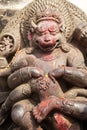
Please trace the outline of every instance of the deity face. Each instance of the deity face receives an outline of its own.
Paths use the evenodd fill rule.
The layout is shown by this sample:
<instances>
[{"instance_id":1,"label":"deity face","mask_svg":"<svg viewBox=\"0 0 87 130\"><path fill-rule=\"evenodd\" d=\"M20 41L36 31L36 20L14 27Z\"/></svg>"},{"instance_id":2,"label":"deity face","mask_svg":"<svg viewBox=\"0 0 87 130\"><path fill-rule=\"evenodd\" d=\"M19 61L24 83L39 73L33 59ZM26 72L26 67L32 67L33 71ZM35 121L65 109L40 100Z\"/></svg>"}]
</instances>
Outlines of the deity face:
<instances>
[{"instance_id":1,"label":"deity face","mask_svg":"<svg viewBox=\"0 0 87 130\"><path fill-rule=\"evenodd\" d=\"M39 47L42 51L51 51L55 49L58 44L60 44L61 38L61 34L60 27L58 23L52 20L42 20L44 21L40 21L37 25L37 29L36 27L35 32L33 36L33 41L35 45Z\"/></svg>"}]
</instances>

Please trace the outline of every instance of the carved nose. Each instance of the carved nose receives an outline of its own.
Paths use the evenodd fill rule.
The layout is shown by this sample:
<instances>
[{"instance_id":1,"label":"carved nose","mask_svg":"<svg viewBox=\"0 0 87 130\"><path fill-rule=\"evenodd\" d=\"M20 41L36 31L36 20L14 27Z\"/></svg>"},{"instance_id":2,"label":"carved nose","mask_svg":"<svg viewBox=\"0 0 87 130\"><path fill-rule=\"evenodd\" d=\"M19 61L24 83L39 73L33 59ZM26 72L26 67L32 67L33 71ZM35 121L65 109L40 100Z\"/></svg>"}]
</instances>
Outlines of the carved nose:
<instances>
[{"instance_id":1,"label":"carved nose","mask_svg":"<svg viewBox=\"0 0 87 130\"><path fill-rule=\"evenodd\" d=\"M44 40L45 42L49 42L51 39L51 38L50 34L46 34Z\"/></svg>"}]
</instances>

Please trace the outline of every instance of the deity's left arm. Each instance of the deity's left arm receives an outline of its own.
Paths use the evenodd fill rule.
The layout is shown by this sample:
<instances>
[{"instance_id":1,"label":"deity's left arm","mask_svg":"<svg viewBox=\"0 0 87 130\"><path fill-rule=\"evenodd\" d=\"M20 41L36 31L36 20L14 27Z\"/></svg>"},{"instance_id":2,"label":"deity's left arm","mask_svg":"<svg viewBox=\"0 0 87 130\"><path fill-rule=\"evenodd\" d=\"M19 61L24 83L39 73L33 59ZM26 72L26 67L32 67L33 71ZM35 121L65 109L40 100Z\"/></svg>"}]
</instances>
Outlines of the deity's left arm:
<instances>
[{"instance_id":1,"label":"deity's left arm","mask_svg":"<svg viewBox=\"0 0 87 130\"><path fill-rule=\"evenodd\" d=\"M67 64L66 66L62 66L57 68L51 72L50 71L50 75L52 75L56 78L61 77L65 79L67 81L73 84L74 85L78 86L79 87L86 87L87 85L87 68L84 61L84 57L83 54L79 51L80 50L74 47L72 47L68 53L67 56Z\"/></svg>"},{"instance_id":2,"label":"deity's left arm","mask_svg":"<svg viewBox=\"0 0 87 130\"><path fill-rule=\"evenodd\" d=\"M64 74L63 78L70 82L70 83L74 83L72 84L82 87L86 87L87 85L87 68L85 64L85 60L83 54L80 52L82 51L80 51L76 48L71 48L71 49L68 56L68 66L65 66L64 69Z\"/></svg>"}]
</instances>

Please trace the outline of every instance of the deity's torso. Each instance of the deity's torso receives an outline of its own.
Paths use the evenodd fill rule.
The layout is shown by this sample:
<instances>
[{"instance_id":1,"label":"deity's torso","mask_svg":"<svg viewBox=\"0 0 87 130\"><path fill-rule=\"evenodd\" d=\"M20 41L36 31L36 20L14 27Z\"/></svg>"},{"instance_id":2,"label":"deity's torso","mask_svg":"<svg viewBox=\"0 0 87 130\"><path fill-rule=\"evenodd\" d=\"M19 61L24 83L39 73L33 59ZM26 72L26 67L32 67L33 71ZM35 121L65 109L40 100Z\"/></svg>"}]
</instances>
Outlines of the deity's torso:
<instances>
[{"instance_id":1,"label":"deity's torso","mask_svg":"<svg viewBox=\"0 0 87 130\"><path fill-rule=\"evenodd\" d=\"M42 53L38 51L34 52L33 56L32 53L29 57L31 58L32 56L32 63L35 67L39 67L40 68L46 73L48 73L54 69L55 69L59 66L63 66L67 65L67 53L63 52L60 48L56 48L58 49L54 49L56 50L51 53L51 52L46 53Z\"/></svg>"}]
</instances>

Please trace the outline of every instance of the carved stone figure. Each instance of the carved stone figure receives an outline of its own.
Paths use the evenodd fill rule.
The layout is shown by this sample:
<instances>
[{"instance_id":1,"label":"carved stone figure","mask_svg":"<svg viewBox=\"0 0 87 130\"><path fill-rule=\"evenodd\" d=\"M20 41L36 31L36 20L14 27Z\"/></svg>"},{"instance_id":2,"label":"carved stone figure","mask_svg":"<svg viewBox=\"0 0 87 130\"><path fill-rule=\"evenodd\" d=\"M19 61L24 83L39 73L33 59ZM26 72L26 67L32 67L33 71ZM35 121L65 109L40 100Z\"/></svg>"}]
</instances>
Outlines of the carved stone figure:
<instances>
[{"instance_id":1,"label":"carved stone figure","mask_svg":"<svg viewBox=\"0 0 87 130\"><path fill-rule=\"evenodd\" d=\"M86 49L83 47L87 47L86 42L86 26L87 18L85 14L76 7L70 3L64 0L34 0L33 2L23 9L20 13L18 12L6 26L2 32L0 36L1 37L1 41L8 40L9 36L13 41L14 45L21 45L21 50L17 52L13 59L12 59L10 64L6 67L0 69L0 77L8 76L8 80L7 82L9 89L10 87L10 92L7 98L2 105L0 111L0 124L2 125L7 117L9 111L11 113L11 117L14 123L20 127L19 129L30 130L54 129L55 130L75 130L73 129L81 130L80 120L86 120L87 116L87 110L86 112L87 106L87 92L86 88L87 84L87 71L85 61L85 53L82 52ZM44 125L46 119L50 123L50 119L52 119L51 124L52 122L51 129L49 123ZM45 119L41 124L40 122L44 119ZM8 42L6 41L6 46Z\"/></svg>"}]
</instances>

